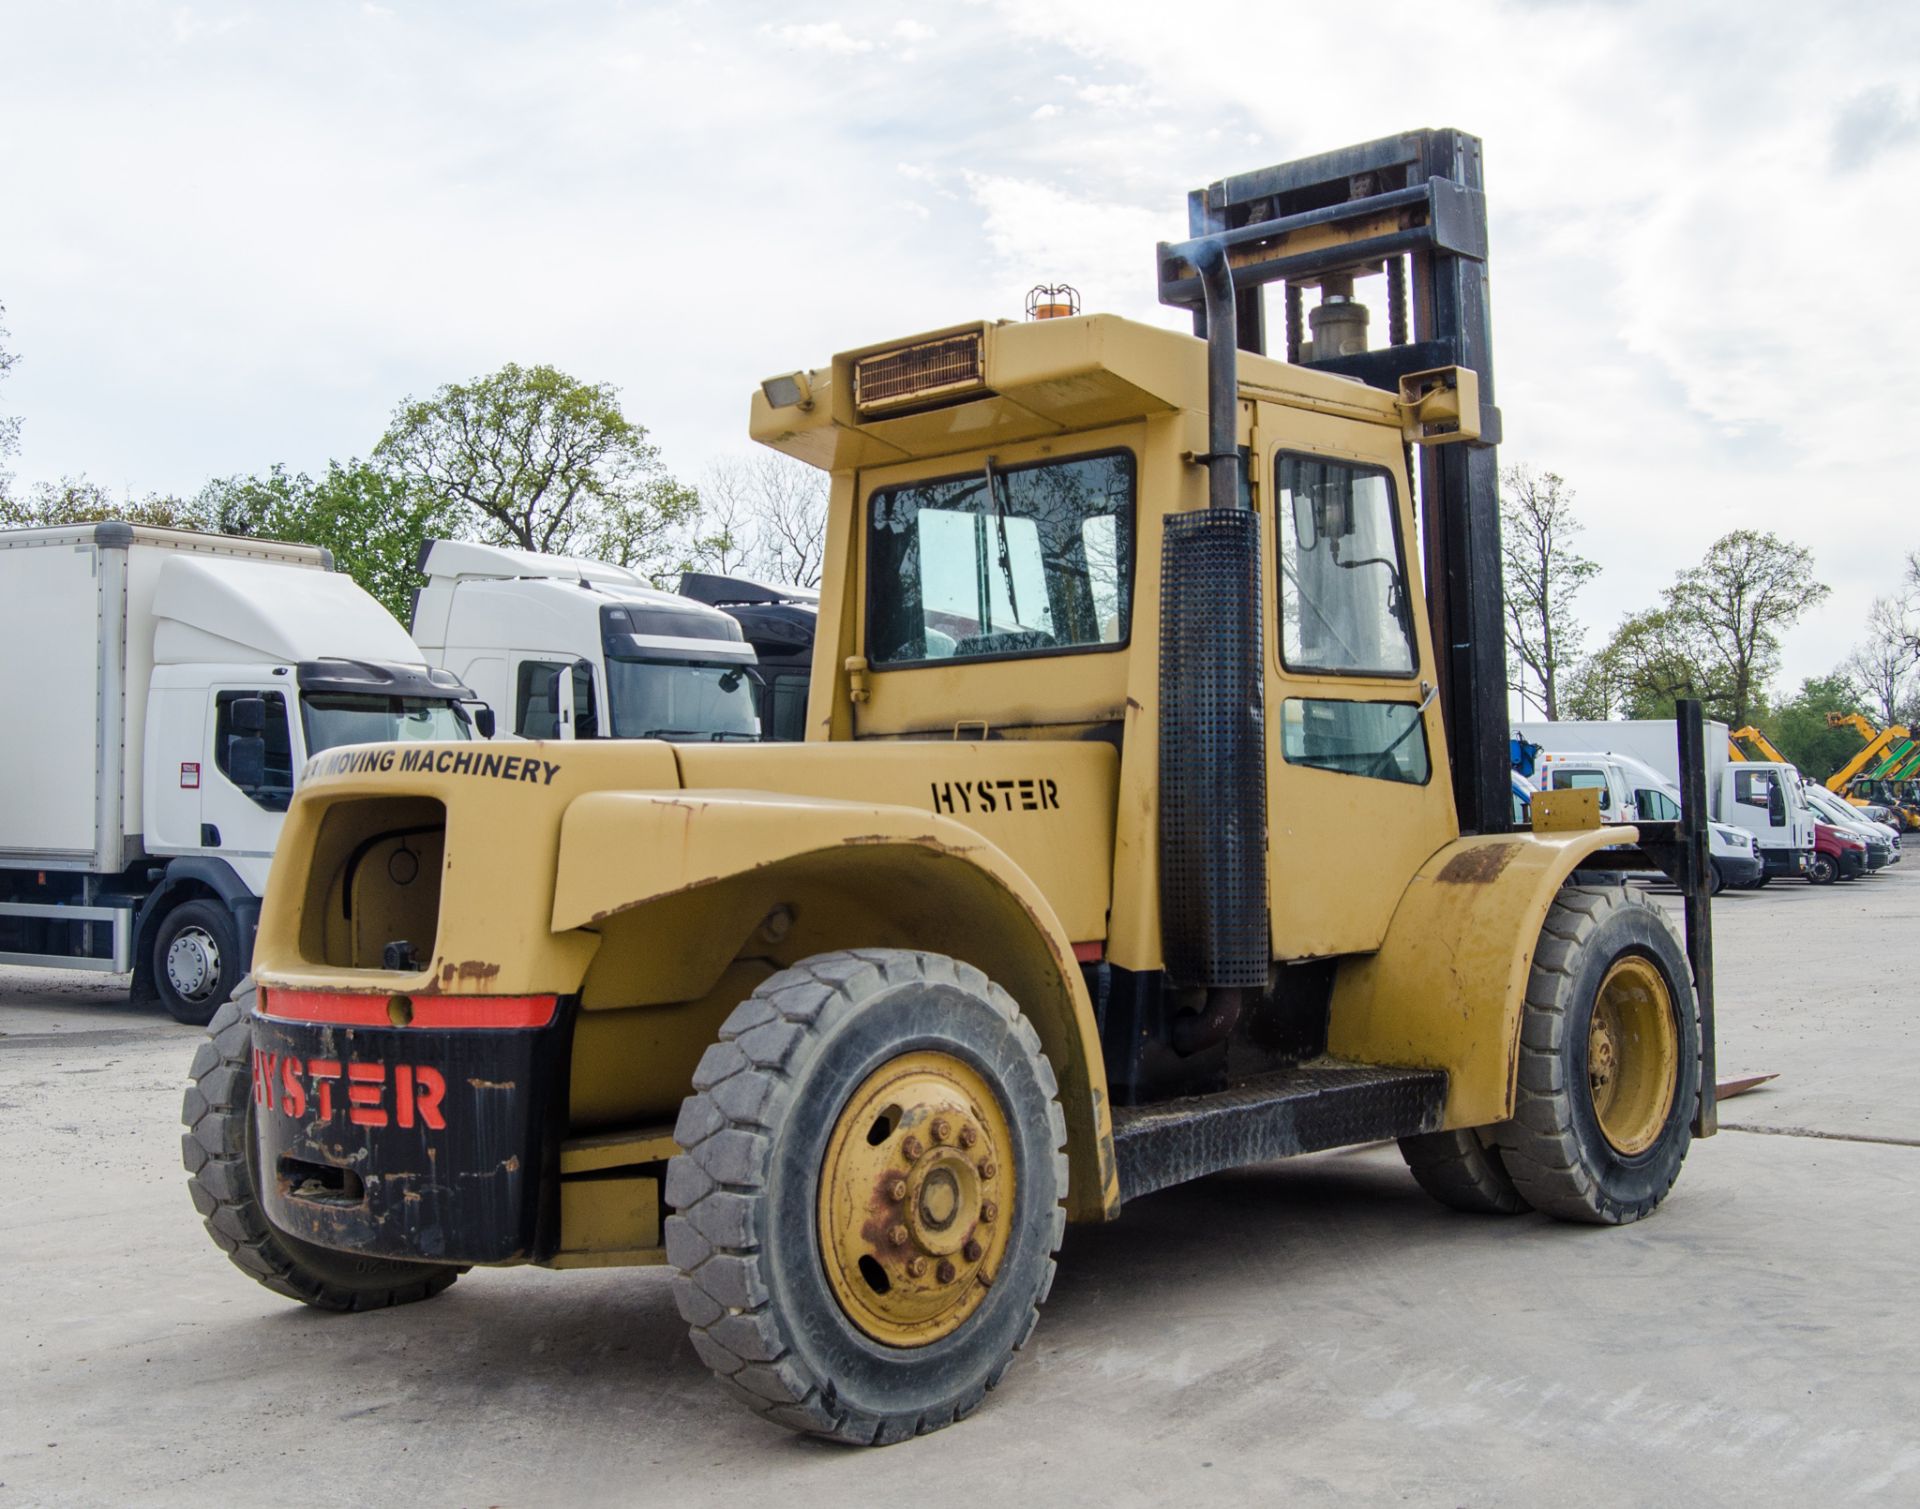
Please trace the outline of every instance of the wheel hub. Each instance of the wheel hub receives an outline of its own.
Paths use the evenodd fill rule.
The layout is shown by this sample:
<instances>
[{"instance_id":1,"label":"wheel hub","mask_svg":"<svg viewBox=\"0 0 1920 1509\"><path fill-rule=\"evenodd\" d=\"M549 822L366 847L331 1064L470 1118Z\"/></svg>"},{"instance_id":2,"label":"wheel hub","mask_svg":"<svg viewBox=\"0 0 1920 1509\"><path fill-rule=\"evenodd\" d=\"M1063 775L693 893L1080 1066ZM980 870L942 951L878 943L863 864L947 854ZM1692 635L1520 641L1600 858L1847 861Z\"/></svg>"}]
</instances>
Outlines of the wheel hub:
<instances>
[{"instance_id":1,"label":"wheel hub","mask_svg":"<svg viewBox=\"0 0 1920 1509\"><path fill-rule=\"evenodd\" d=\"M850 1097L832 1129L823 1163L818 1208L820 1250L826 1278L845 1314L867 1335L892 1346L922 1346L956 1330L982 1302L1004 1257L1015 1186L1010 1125L985 1077L953 1055L925 1050L903 1055L878 1069Z\"/></svg>"},{"instance_id":2,"label":"wheel hub","mask_svg":"<svg viewBox=\"0 0 1920 1509\"><path fill-rule=\"evenodd\" d=\"M208 932L198 927L188 927L180 932L168 946L165 967L170 986L183 1000L202 1002L213 990L220 976L221 958L218 944Z\"/></svg>"},{"instance_id":3,"label":"wheel hub","mask_svg":"<svg viewBox=\"0 0 1920 1509\"><path fill-rule=\"evenodd\" d=\"M1588 1038L1588 1078L1593 1107L1603 1135L1619 1153L1631 1156L1645 1151L1657 1141L1671 1111L1677 1088L1679 1044L1671 996L1664 978L1649 960L1634 955L1617 960L1602 980L1593 1009Z\"/></svg>"}]
</instances>

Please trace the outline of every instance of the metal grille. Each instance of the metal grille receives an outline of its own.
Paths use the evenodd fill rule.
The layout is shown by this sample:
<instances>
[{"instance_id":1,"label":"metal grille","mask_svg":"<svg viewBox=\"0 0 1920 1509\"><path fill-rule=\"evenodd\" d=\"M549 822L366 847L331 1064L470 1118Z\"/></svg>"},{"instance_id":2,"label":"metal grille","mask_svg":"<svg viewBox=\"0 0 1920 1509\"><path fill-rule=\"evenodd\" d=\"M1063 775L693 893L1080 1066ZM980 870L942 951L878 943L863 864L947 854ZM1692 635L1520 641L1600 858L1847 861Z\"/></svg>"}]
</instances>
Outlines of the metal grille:
<instances>
[{"instance_id":1,"label":"metal grille","mask_svg":"<svg viewBox=\"0 0 1920 1509\"><path fill-rule=\"evenodd\" d=\"M1160 705L1160 878L1163 958L1169 978L1184 986L1262 987L1272 963L1266 888L1266 811L1258 518L1250 509L1210 509L1166 518L1162 566Z\"/></svg>"},{"instance_id":2,"label":"metal grille","mask_svg":"<svg viewBox=\"0 0 1920 1509\"><path fill-rule=\"evenodd\" d=\"M896 407L983 384L983 341L977 330L867 357L855 365L855 394L857 406L864 410Z\"/></svg>"}]
</instances>

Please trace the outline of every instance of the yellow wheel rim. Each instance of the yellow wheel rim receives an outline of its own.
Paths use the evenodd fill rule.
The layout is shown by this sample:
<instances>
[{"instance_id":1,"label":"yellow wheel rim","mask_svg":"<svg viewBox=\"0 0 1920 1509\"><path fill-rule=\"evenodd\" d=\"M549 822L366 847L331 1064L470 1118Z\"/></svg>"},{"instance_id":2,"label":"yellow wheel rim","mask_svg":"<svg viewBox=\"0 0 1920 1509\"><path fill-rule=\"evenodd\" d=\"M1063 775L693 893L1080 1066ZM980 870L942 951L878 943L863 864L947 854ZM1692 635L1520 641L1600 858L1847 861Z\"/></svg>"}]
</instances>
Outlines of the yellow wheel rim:
<instances>
[{"instance_id":1,"label":"yellow wheel rim","mask_svg":"<svg viewBox=\"0 0 1920 1509\"><path fill-rule=\"evenodd\" d=\"M1650 960L1630 955L1616 961L1603 978L1595 1002L1589 1031L1588 1072L1593 1106L1603 1135L1618 1152L1630 1156L1644 1152L1658 1140L1671 1111L1677 1090L1679 1047L1670 993L1664 978Z\"/></svg>"},{"instance_id":2,"label":"yellow wheel rim","mask_svg":"<svg viewBox=\"0 0 1920 1509\"><path fill-rule=\"evenodd\" d=\"M818 1200L819 1244L828 1283L846 1316L871 1338L896 1348L926 1345L958 1329L984 1300L1006 1254L1015 1196L1013 1144L1006 1116L985 1078L956 1056L920 1050L894 1059L872 1074L852 1093L834 1126L824 1155Z\"/></svg>"}]
</instances>

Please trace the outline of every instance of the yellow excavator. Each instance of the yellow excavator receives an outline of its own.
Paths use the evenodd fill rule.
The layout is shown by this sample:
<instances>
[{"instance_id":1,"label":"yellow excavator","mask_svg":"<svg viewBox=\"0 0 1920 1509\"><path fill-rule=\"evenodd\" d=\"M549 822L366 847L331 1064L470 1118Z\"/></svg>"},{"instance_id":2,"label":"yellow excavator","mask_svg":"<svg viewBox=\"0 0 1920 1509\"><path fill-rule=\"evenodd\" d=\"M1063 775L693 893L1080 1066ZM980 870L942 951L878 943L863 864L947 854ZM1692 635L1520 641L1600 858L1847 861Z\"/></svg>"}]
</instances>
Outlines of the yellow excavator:
<instances>
[{"instance_id":1,"label":"yellow excavator","mask_svg":"<svg viewBox=\"0 0 1920 1509\"><path fill-rule=\"evenodd\" d=\"M1857 805L1865 805L1872 799L1899 811L1903 827L1909 831L1920 830L1920 806L1903 787L1890 785L1895 770L1904 770L1920 752L1920 744L1908 728L1896 724L1880 730L1860 714L1828 713L1827 720L1829 727L1851 727L1863 740L1863 747L1840 769L1827 779L1826 787Z\"/></svg>"},{"instance_id":2,"label":"yellow excavator","mask_svg":"<svg viewBox=\"0 0 1920 1509\"><path fill-rule=\"evenodd\" d=\"M1749 725L1733 731L1729 735L1729 757L1736 762L1761 761L1790 765L1794 763L1778 751L1757 727Z\"/></svg>"}]
</instances>

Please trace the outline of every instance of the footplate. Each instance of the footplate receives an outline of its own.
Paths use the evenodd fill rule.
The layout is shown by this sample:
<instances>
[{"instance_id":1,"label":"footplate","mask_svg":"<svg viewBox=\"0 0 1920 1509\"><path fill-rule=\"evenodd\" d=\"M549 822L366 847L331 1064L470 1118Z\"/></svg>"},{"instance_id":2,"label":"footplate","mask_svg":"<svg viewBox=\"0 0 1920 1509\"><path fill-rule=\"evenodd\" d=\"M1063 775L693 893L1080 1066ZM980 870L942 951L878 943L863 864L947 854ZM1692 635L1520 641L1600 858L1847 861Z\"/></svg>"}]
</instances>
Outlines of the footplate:
<instances>
[{"instance_id":1,"label":"footplate","mask_svg":"<svg viewBox=\"0 0 1920 1509\"><path fill-rule=\"evenodd\" d=\"M1214 1172L1311 1152L1438 1130L1448 1081L1444 1072L1365 1066L1323 1061L1252 1078L1224 1091L1138 1107L1116 1107L1113 1112L1114 1142L1122 1201Z\"/></svg>"}]
</instances>

